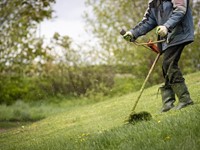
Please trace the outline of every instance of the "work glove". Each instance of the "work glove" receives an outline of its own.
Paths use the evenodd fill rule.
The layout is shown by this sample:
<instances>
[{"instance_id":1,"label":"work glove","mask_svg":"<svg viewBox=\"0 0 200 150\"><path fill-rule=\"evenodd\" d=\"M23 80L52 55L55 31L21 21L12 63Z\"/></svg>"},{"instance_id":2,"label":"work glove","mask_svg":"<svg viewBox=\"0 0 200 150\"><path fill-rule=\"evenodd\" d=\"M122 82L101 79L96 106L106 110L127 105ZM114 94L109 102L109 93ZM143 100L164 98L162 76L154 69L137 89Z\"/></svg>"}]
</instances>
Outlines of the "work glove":
<instances>
[{"instance_id":1,"label":"work glove","mask_svg":"<svg viewBox=\"0 0 200 150\"><path fill-rule=\"evenodd\" d=\"M133 35L130 31L127 31L123 36L125 40L129 41L130 42L134 42L135 40L135 39Z\"/></svg>"},{"instance_id":2,"label":"work glove","mask_svg":"<svg viewBox=\"0 0 200 150\"><path fill-rule=\"evenodd\" d=\"M160 26L158 26L156 30L156 33L162 37L165 37L167 35L168 31L167 27L162 25Z\"/></svg>"}]
</instances>

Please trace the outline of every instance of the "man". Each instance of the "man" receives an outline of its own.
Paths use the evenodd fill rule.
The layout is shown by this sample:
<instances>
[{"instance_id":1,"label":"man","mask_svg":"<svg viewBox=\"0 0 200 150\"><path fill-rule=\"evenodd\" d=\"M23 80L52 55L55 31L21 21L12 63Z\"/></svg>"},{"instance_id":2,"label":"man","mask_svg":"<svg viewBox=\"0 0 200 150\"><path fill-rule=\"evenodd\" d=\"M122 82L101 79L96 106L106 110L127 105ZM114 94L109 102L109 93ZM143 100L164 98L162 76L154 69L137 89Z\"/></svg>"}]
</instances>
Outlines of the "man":
<instances>
[{"instance_id":1,"label":"man","mask_svg":"<svg viewBox=\"0 0 200 150\"><path fill-rule=\"evenodd\" d=\"M139 24L129 31L125 32L124 38L128 41L134 42L139 36L144 35L156 27L157 27L156 32L158 35L158 39L166 39L166 41L158 45L160 50L163 55L163 62L162 66L163 74L165 81L164 86L160 88L162 97L163 106L160 112L164 112L168 111L174 107L175 97L175 93L179 99L179 103L176 109L180 109L192 104L194 102L191 100L189 92L180 69L179 70L178 64L182 51L187 44L191 43L194 39L194 35L193 20L191 10L189 6L189 0L150 0L148 4L148 9L147 9L143 19Z\"/></svg>"}]
</instances>

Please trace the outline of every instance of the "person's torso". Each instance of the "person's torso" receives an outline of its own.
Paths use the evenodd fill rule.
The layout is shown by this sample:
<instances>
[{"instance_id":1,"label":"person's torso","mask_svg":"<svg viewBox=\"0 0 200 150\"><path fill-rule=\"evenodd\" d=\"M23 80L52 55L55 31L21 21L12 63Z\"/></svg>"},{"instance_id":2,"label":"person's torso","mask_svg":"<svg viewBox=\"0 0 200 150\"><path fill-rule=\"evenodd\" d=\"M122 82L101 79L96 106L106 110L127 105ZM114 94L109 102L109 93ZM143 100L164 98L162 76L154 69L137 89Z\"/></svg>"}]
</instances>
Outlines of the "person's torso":
<instances>
[{"instance_id":1,"label":"person's torso","mask_svg":"<svg viewBox=\"0 0 200 150\"><path fill-rule=\"evenodd\" d=\"M163 48L165 49L170 46L173 45L180 44L178 43L193 41L194 37L194 33L193 20L191 10L189 6L184 17L176 26L168 35L167 37L167 41L164 45L163 43ZM152 12L155 18L158 25L162 25L167 22L171 15L172 15L174 8L173 9L173 4L171 0L153 0L151 6Z\"/></svg>"}]
</instances>

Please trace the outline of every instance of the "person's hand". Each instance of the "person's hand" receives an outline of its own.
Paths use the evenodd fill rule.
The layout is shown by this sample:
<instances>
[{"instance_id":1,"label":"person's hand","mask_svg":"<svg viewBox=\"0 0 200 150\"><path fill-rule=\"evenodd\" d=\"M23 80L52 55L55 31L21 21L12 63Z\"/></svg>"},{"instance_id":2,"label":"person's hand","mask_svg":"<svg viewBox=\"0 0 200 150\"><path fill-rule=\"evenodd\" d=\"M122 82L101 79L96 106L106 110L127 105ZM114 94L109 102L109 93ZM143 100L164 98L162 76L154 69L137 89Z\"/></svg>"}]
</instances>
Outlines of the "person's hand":
<instances>
[{"instance_id":1,"label":"person's hand","mask_svg":"<svg viewBox=\"0 0 200 150\"><path fill-rule=\"evenodd\" d=\"M167 27L165 26L161 26L163 25L159 26L158 26L156 30L156 33L162 37L165 37L167 35L168 31Z\"/></svg>"},{"instance_id":2,"label":"person's hand","mask_svg":"<svg viewBox=\"0 0 200 150\"><path fill-rule=\"evenodd\" d=\"M129 31L127 31L123 36L125 40L130 41L128 42L133 42L134 40L134 38L132 37L134 37L132 33Z\"/></svg>"}]
</instances>

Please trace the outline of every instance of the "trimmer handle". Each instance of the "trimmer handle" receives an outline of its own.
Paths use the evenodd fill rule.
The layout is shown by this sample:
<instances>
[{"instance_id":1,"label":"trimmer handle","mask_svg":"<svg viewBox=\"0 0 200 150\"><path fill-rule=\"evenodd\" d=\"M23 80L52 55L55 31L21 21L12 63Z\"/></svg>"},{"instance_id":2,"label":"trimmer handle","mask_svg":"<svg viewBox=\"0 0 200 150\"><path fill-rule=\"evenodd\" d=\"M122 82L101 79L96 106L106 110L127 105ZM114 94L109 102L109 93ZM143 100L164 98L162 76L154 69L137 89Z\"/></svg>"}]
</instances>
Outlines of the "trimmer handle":
<instances>
[{"instance_id":1,"label":"trimmer handle","mask_svg":"<svg viewBox=\"0 0 200 150\"><path fill-rule=\"evenodd\" d=\"M160 53L160 51L156 44L152 43L152 42L150 39L149 42L144 45L146 45L153 51L157 53ZM126 32L123 28L120 32L121 35L123 36ZM136 41L133 42L137 43ZM139 45L140 44L138 44L138 45Z\"/></svg>"},{"instance_id":2,"label":"trimmer handle","mask_svg":"<svg viewBox=\"0 0 200 150\"><path fill-rule=\"evenodd\" d=\"M126 32L123 28L120 32L120 33L122 36L125 35ZM134 42L136 40L131 39L130 42Z\"/></svg>"},{"instance_id":3,"label":"trimmer handle","mask_svg":"<svg viewBox=\"0 0 200 150\"><path fill-rule=\"evenodd\" d=\"M120 32L121 35L123 36L126 32L123 28Z\"/></svg>"}]
</instances>

